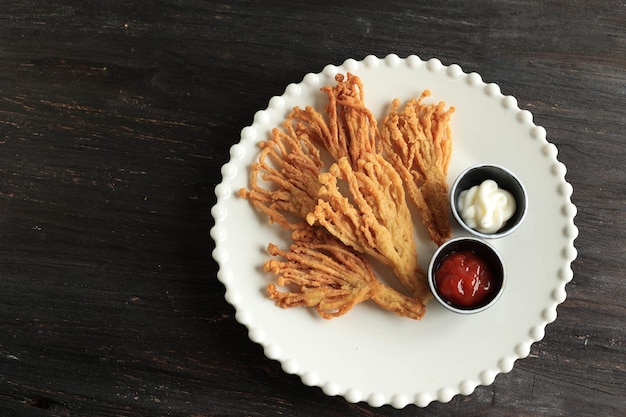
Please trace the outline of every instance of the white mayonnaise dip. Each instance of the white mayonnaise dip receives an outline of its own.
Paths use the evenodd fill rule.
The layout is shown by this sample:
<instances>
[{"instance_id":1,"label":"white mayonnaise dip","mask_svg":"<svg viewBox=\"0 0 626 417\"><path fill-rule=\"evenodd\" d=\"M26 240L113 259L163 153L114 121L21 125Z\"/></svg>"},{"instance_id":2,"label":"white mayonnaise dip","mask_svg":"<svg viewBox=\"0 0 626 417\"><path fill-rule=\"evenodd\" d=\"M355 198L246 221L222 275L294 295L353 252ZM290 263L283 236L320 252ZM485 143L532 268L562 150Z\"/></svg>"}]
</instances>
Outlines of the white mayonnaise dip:
<instances>
[{"instance_id":1,"label":"white mayonnaise dip","mask_svg":"<svg viewBox=\"0 0 626 417\"><path fill-rule=\"evenodd\" d=\"M500 189L495 181L489 179L484 181L479 185L473 187L460 193L457 209L464 222L470 227L482 233L496 233L513 215L516 208L516 203L512 194L504 189Z\"/></svg>"}]
</instances>

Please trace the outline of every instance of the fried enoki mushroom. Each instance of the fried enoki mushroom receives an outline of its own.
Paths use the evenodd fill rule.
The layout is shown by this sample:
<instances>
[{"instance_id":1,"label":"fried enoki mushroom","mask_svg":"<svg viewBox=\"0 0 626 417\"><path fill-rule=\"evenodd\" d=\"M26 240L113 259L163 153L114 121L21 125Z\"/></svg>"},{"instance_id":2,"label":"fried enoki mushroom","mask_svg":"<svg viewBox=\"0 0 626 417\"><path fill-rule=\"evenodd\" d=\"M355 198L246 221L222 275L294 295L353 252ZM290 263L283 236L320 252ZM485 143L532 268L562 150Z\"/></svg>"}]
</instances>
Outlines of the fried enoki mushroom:
<instances>
[{"instance_id":1,"label":"fried enoki mushroom","mask_svg":"<svg viewBox=\"0 0 626 417\"><path fill-rule=\"evenodd\" d=\"M401 113L396 99L380 131L374 117L364 103L363 86L358 76L337 74L336 85L322 88L329 100L324 116L310 107L293 109L281 129L274 129L270 140L261 143L261 156L251 169L250 190L242 189L239 193L269 217L270 222L292 231L293 244L285 251L270 243L268 249L271 255L283 257L265 262L264 269L278 275L277 282L268 285L268 294L282 307L313 306L323 318L332 318L344 314L356 304L369 299L402 316L419 318L424 314L425 304L432 296L418 263L412 221L405 194L415 202L434 241L440 244L448 238L450 229L447 213L447 185L445 179L451 151L449 120L453 107L446 112L442 105L426 106L421 103L427 92L418 100L409 101ZM407 297L385 286L375 278L366 256L370 256L389 266L397 277L412 293ZM322 173L321 147L336 160L327 173ZM288 291L279 291L278 286L286 286Z\"/></svg>"},{"instance_id":2,"label":"fried enoki mushroom","mask_svg":"<svg viewBox=\"0 0 626 417\"><path fill-rule=\"evenodd\" d=\"M320 188L320 199L315 212L308 215L307 220L311 225L317 222L344 243L359 251L373 256L390 266L401 282L410 290L425 299L429 292L417 261L412 222L401 184L398 188L402 193L401 197L388 195L389 189L388 184L399 178L392 168L381 156L380 135L375 117L364 103L363 85L359 77L348 73L347 78L340 74L336 76L336 85L322 88L329 100L325 109L328 121L309 106L305 110L295 109L294 112L302 122L297 125L296 132L320 144L330 152L340 166L348 167L367 186L360 192L361 200L357 205L358 209L340 204L325 204L322 200L329 196L325 187ZM381 183L368 178L373 164L383 170L385 180ZM329 221L330 218L343 219L342 211L353 209L356 214L345 224ZM330 172L320 175L320 182L324 185L342 170L331 168ZM407 213L398 217L392 212L381 214L375 207L397 207L396 212ZM348 238L348 230L361 231ZM341 195L335 184L336 196ZM372 228L376 228L376 234L372 234ZM341 201L339 196L334 201ZM369 218L372 214L376 220Z\"/></svg>"},{"instance_id":3,"label":"fried enoki mushroom","mask_svg":"<svg viewBox=\"0 0 626 417\"><path fill-rule=\"evenodd\" d=\"M241 189L239 194L268 216L270 222L278 224L288 230L293 230L293 244L287 251L282 251L275 245L270 244L268 248L270 254L274 256L280 255L289 261L269 260L265 265L265 269L279 275L277 282L268 285L268 294L281 307L294 307L300 305L315 307L322 317L331 318L344 314L354 305L365 300L371 299L382 307L402 316L418 319L424 315L424 304L418 299L412 299L380 283L374 275L367 259L328 234L325 229L308 225L304 220L307 214L314 210L318 198L319 176L322 165L319 151L306 134L296 133L299 120L293 112L281 129L274 129L270 140L260 143L261 151L258 162L252 165L249 190ZM295 289L285 292L279 291L276 285L292 287L298 283Z\"/></svg>"},{"instance_id":4,"label":"fried enoki mushroom","mask_svg":"<svg viewBox=\"0 0 626 417\"><path fill-rule=\"evenodd\" d=\"M277 223L286 230L293 230L308 226L303 219L315 207L319 185L318 176L323 165L320 156L320 151L307 137L296 134L290 117L284 124L284 130L273 128L271 139L260 143L261 152L257 163L252 164L250 178L250 190L244 189L239 190L240 196L246 198L258 209L267 215L271 223Z\"/></svg>"},{"instance_id":5,"label":"fried enoki mushroom","mask_svg":"<svg viewBox=\"0 0 626 417\"><path fill-rule=\"evenodd\" d=\"M447 175L452 149L451 131L449 123L454 107L445 110L444 102L431 105L424 104L423 100L430 95L430 90L425 90L420 98L411 100L406 103L403 110L399 110L400 105L397 99L393 101L392 106L387 116L383 119L381 127L381 137L385 155L403 179L407 193L415 205L433 241L440 245L450 238L452 233L448 212L448 192Z\"/></svg>"},{"instance_id":6,"label":"fried enoki mushroom","mask_svg":"<svg viewBox=\"0 0 626 417\"><path fill-rule=\"evenodd\" d=\"M314 211L307 215L306 220L311 225L318 224L346 245L362 253L369 255L390 267L402 284L410 290L413 295L425 303L431 296L424 273L420 269L418 262L411 215L405 199L405 194L400 176L380 154L368 153L358 160L357 166L353 168L347 158L342 158L330 167L329 172L320 174L319 178L322 185L319 192L319 199ZM342 189L347 187L350 196L343 195ZM347 186L342 186L338 179Z\"/></svg>"},{"instance_id":7,"label":"fried enoki mushroom","mask_svg":"<svg viewBox=\"0 0 626 417\"><path fill-rule=\"evenodd\" d=\"M290 117L291 119L298 120L295 132L302 137L306 137L326 149L336 161L346 156L354 166L364 153L380 153L379 132L376 119L364 103L364 93L362 81L358 76L348 73L346 78L343 74L336 74L336 86L326 86L321 89L328 96L328 103L325 108L326 118L310 106L303 109L296 107Z\"/></svg>"},{"instance_id":8,"label":"fried enoki mushroom","mask_svg":"<svg viewBox=\"0 0 626 417\"><path fill-rule=\"evenodd\" d=\"M270 297L279 307L288 308L302 306L313 307L322 318L329 319L343 315L358 303L371 299L380 306L400 316L419 319L424 315L425 309L424 305L420 300L409 298L378 281L368 261L360 254L356 253L323 230L310 228L294 231L292 235L293 243L288 250L280 250L274 243L267 246L270 254L283 259L271 259L265 262L264 270L278 275L276 282L268 285L267 290ZM282 291L276 286L285 287L287 291Z\"/></svg>"},{"instance_id":9,"label":"fried enoki mushroom","mask_svg":"<svg viewBox=\"0 0 626 417\"><path fill-rule=\"evenodd\" d=\"M331 136L332 142L323 144L328 150L337 149L337 152L331 152L337 161L346 155L354 166L363 155L370 153L379 153L379 133L376 118L366 106L362 81L358 76L348 73L346 78L342 73L335 76L336 83L335 87L327 86L321 89L328 95L329 102L325 109L329 119L328 124L332 132L336 132L336 136Z\"/></svg>"}]
</instances>

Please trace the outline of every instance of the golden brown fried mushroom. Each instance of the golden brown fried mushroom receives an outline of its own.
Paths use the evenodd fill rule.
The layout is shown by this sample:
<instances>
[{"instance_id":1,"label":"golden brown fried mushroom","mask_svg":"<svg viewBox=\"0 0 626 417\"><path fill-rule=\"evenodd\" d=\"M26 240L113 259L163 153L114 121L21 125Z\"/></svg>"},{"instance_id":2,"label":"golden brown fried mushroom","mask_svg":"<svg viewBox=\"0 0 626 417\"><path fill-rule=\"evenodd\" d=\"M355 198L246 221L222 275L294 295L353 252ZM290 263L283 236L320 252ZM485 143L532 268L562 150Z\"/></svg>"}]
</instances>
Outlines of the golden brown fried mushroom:
<instances>
[{"instance_id":1,"label":"golden brown fried mushroom","mask_svg":"<svg viewBox=\"0 0 626 417\"><path fill-rule=\"evenodd\" d=\"M314 144L305 137L296 134L291 120L287 120L284 125L284 130L274 129L270 140L260 143L261 151L258 162L252 165L250 177L250 190L244 189L239 190L240 196L246 198L258 209L267 215L271 223L277 223L285 229L292 230L306 227L304 220L307 213L314 209L316 203L319 186L318 175L323 164L320 157L320 151Z\"/></svg>"},{"instance_id":2,"label":"golden brown fried mushroom","mask_svg":"<svg viewBox=\"0 0 626 417\"><path fill-rule=\"evenodd\" d=\"M448 194L447 173L452 150L451 132L449 123L454 107L445 110L445 104L441 102L435 105L426 105L422 101L431 94L426 89L420 98L411 100L405 104L404 108L401 112L398 100L393 101L391 109L382 122L381 135L385 156L393 165L403 179L407 193L415 205L433 241L440 245L450 238L452 232L448 214Z\"/></svg>"},{"instance_id":3,"label":"golden brown fried mushroom","mask_svg":"<svg viewBox=\"0 0 626 417\"><path fill-rule=\"evenodd\" d=\"M419 320L425 313L424 304L419 300L407 297L378 281L367 259L350 249L323 230L310 228L293 232L293 243L288 250L284 251L271 243L268 248L270 254L282 258L268 260L264 265L264 269L277 275L277 281L268 285L268 294L280 307L287 308L302 306L313 307L322 318L330 319L343 315L357 304L370 299L382 307L400 316ZM287 289L281 291L279 286Z\"/></svg>"},{"instance_id":4,"label":"golden brown fried mushroom","mask_svg":"<svg viewBox=\"0 0 626 417\"><path fill-rule=\"evenodd\" d=\"M329 172L320 175L321 186L319 193L320 199L314 211L308 214L307 221L310 225L318 224L346 245L362 253L372 256L391 268L400 282L410 290L412 295L425 302L431 297L425 276L418 264L416 247L414 239L412 218L406 202L401 178L393 168L381 155L370 153L364 155L353 169L347 158L342 158L330 168ZM349 195L344 195L343 188L348 188Z\"/></svg>"},{"instance_id":5,"label":"golden brown fried mushroom","mask_svg":"<svg viewBox=\"0 0 626 417\"><path fill-rule=\"evenodd\" d=\"M326 117L309 106L304 109L296 107L289 118L293 120L298 120L296 132L300 137L306 137L328 151L335 161L347 156L352 164L356 163L364 153L380 153L379 133L376 119L364 103L364 95L362 82L358 76L348 73L347 77L342 74L337 74L335 78L337 82L335 86L326 86L321 89L328 96L328 103L325 108Z\"/></svg>"},{"instance_id":6,"label":"golden brown fried mushroom","mask_svg":"<svg viewBox=\"0 0 626 417\"><path fill-rule=\"evenodd\" d=\"M450 229L447 211L447 184L445 180L451 150L449 120L453 108L445 112L442 104L426 107L422 102L428 91L420 99L408 102L401 113L396 99L379 132L376 120L364 103L363 86L359 76L337 74L336 85L323 87L329 101L323 115L309 106L303 109L295 107L288 116L282 128L273 130L271 139L260 144L261 152L258 162L252 165L249 190L241 189L240 194L268 216L270 221L292 231L293 244L285 251L270 243L268 250L275 257L264 264L264 269L277 275L276 282L268 285L268 294L280 307L313 306L322 317L331 318L343 315L355 305L369 299L401 316L420 319L425 311L425 304L431 297L424 274L418 265L412 223L405 193L414 201L434 241L440 244L450 236ZM373 272L366 256L370 256L389 266L411 293L411 297L407 297L379 282ZM321 149L328 151L336 161L327 172L322 172Z\"/></svg>"}]
</instances>

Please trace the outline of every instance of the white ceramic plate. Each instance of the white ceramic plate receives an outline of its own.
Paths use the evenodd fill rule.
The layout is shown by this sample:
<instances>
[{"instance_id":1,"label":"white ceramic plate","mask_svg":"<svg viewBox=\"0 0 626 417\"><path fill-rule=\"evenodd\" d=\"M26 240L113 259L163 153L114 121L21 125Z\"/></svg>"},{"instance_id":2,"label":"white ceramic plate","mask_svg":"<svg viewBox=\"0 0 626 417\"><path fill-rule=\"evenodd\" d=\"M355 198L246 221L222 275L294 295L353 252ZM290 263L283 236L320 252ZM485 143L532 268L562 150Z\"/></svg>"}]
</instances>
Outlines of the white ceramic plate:
<instances>
[{"instance_id":1,"label":"white ceramic plate","mask_svg":"<svg viewBox=\"0 0 626 417\"><path fill-rule=\"evenodd\" d=\"M509 372L517 359L528 356L532 343L543 338L545 326L557 318L557 305L566 299L565 285L572 279L571 263L577 254L573 244L578 232L572 221L577 210L570 200L572 188L565 180L566 167L557 160L557 148L546 141L546 130L533 124L532 113L519 109L515 98L502 95L497 84L486 84L477 73L466 74L458 65L445 66L437 59L423 61L415 55L404 58L389 54L383 60L371 55L360 61L348 59L340 66L329 65L319 74L307 74L301 83L288 85L282 97L272 97L267 108L256 113L253 124L242 129L240 142L231 148L229 162L222 167L223 182L216 187L217 202L211 211L216 223L210 233L216 244L213 256L219 265L218 279L226 286L226 300L236 308L236 319L248 328L250 340L262 345L266 356L280 362L285 372L299 375L305 385L320 387L328 395L340 395L350 402L367 401L372 407L388 404L399 409L411 403L424 407L434 400L447 402L457 394L471 395L477 385L490 385L498 373ZM313 105L322 112L327 97L318 89L334 82L334 74L349 72L359 75L364 84L366 104L380 120L393 98L404 100L419 96L424 89L431 89L431 102L443 101L457 109L452 117L453 153L449 169L449 184L467 166L480 163L495 163L514 171L525 185L529 201L527 217L518 230L505 238L489 241L502 253L508 272L507 289L495 307L474 315L457 315L432 302L421 322L401 318L367 302L358 305L346 315L329 321L323 319L310 309L300 308L285 310L275 306L265 293L265 287L274 277L262 273L268 241L285 248L285 235L277 225L272 226L245 200L238 197L237 189L248 186L249 165L258 158L257 142L268 138L272 128L280 125L293 106ZM436 248L426 237L420 218L415 218L420 264L425 269ZM460 227L455 227L454 236L465 235Z\"/></svg>"}]
</instances>

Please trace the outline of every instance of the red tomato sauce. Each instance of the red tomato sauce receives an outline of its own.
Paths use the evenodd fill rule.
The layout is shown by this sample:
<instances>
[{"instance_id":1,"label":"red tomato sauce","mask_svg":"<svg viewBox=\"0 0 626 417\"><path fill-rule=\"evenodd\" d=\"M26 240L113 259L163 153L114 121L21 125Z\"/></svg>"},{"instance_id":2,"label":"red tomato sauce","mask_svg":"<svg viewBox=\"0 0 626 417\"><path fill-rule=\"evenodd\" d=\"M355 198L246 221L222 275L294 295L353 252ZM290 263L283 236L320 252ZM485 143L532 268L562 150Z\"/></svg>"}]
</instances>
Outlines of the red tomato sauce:
<instances>
[{"instance_id":1,"label":"red tomato sauce","mask_svg":"<svg viewBox=\"0 0 626 417\"><path fill-rule=\"evenodd\" d=\"M454 307L461 308L467 308L476 307L482 304L493 291L495 286L493 274L490 267L483 258L471 251L461 251L452 253L444 258L441 263L435 274L435 280L438 292L442 298Z\"/></svg>"}]
</instances>

